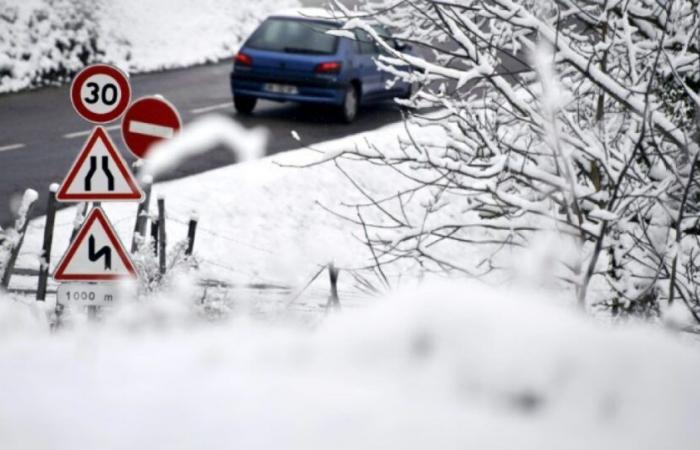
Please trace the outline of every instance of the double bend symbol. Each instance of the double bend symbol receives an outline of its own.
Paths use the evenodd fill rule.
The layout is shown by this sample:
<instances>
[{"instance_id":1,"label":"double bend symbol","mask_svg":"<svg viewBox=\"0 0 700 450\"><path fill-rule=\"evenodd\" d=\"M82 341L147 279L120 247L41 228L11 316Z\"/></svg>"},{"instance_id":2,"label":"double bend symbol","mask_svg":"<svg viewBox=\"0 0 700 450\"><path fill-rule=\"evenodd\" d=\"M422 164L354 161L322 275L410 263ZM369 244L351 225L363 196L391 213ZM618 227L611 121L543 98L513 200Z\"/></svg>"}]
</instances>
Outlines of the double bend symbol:
<instances>
[{"instance_id":1,"label":"double bend symbol","mask_svg":"<svg viewBox=\"0 0 700 450\"><path fill-rule=\"evenodd\" d=\"M111 249L109 246L105 246L101 247L97 252L95 246L96 244L94 235L90 235L88 242L88 257L91 262L94 262L98 260L103 257L105 258L104 267L105 265L105 270L111 270Z\"/></svg>"}]
</instances>

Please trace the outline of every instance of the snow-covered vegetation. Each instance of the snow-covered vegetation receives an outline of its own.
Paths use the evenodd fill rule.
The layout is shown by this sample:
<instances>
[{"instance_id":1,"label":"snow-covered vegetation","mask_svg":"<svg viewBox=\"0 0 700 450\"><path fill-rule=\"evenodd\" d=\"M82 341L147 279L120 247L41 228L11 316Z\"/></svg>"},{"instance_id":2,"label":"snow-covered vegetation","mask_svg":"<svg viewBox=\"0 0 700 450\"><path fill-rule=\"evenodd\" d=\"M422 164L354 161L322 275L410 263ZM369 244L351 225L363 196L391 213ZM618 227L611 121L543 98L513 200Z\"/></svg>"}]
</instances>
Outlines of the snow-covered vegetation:
<instances>
[{"instance_id":1,"label":"snow-covered vegetation","mask_svg":"<svg viewBox=\"0 0 700 450\"><path fill-rule=\"evenodd\" d=\"M166 208L168 241L173 245L185 239L189 217L198 216L199 223L194 251L199 263L198 277L219 280L228 283L259 283L299 287L321 266L333 260L343 271L340 278L341 284L351 284L351 271L373 265L371 251L362 243L362 228L328 212L346 201L357 202L364 198L349 181L330 165L299 168L317 160L319 153L333 155L355 145L363 145L367 140L386 147L395 146L397 137L409 138L402 124L391 124L373 131L313 145L313 149L300 149L225 167L177 180L160 183L157 176L162 169L185 158L204 158L204 152L222 142L240 151L232 162L258 153L266 139L261 129L246 130L226 117L205 117L186 126L178 137L154 151L141 170L156 176L152 197L164 196ZM364 162L343 164L344 170L361 180L371 194L376 195L402 185L402 179L389 169L368 167ZM124 244L131 243L137 205L110 201L102 205ZM57 212L51 265L53 269L66 248L76 223L78 207L70 207ZM39 264L45 217L32 220L17 266L36 270ZM29 288L36 279L12 278L11 288ZM445 138L443 131L435 126L432 136L435 141ZM150 216L156 215L155 201L151 201Z\"/></svg>"},{"instance_id":2,"label":"snow-covered vegetation","mask_svg":"<svg viewBox=\"0 0 700 450\"><path fill-rule=\"evenodd\" d=\"M140 280L116 285L119 300L93 317L76 307L58 305L54 294L41 303L20 295L21 288L35 288L36 278L25 274L46 264L41 251L45 218L33 219L21 239L26 211L38 195L27 190L13 230L0 231L0 273L11 248L24 239L10 292L0 291L0 449L260 448L339 449L691 449L700 441L700 358L697 335L677 331L698 331L698 152L694 111L697 56L697 11L687 2L600 2L380 0L365 5L373 17L398 31L401 39L435 53L428 59L404 53L406 48L384 40L356 9L347 28L362 27L386 49L379 62L389 71L418 85L407 106L428 108L408 122L264 158L266 130L244 127L221 115L190 123L172 139L158 145L138 169L141 182L153 183L152 198L165 198L166 273L162 274L149 236L142 236L133 257ZM0 52L6 91L63 79L90 61L110 61L134 71L191 64L229 54L245 31L231 28L230 17L255 19L274 3L155 1L81 2L31 0L0 10L0 22L15 31L0 34L0 50L18 45L27 53ZM238 164L166 183L158 175L221 144L232 149ZM57 212L50 270L85 216L82 204ZM102 204L123 243L131 243L137 205L125 203ZM326 308L328 278L316 278L332 260L340 268L341 310ZM199 219L193 256L184 255L186 230L191 217ZM624 314L627 321L599 320L583 310ZM321 295L305 290L315 280L325 280ZM638 318L658 318L669 327L653 326ZM159 19L172 33L159 33ZM290 130L302 146L306 137Z\"/></svg>"},{"instance_id":3,"label":"snow-covered vegetation","mask_svg":"<svg viewBox=\"0 0 700 450\"><path fill-rule=\"evenodd\" d=\"M445 112L439 118L416 115L415 122L444 127L448 143L425 140L420 134L396 147L366 146L348 150L345 155L392 167L413 182L410 187L364 201L358 209L383 213L383 220L368 224L367 240L375 249L379 265L402 259L414 260L426 271L459 272L473 276L515 276L534 245L545 240L551 263L548 281L567 289L582 306L621 315L656 316L675 301L685 305L693 323L700 324L700 221L700 180L697 118L699 75L700 10L695 2L680 0L661 2L642 0L623 1L469 0L460 2L379 0L366 3L362 12L346 10L338 3L338 15L351 17L345 28L364 28L385 50L379 61L386 70L417 85L413 97L403 103L415 107L439 107ZM426 58L409 53L378 34L368 19L396 30L399 41L417 46ZM473 261L474 246L486 247L486 257Z\"/></svg>"},{"instance_id":4,"label":"snow-covered vegetation","mask_svg":"<svg viewBox=\"0 0 700 450\"><path fill-rule=\"evenodd\" d=\"M700 358L696 349L663 332L641 326L609 330L537 293L487 289L480 283L431 282L417 288L407 286L369 308L328 317L316 330L258 322L241 315L214 325L197 320L190 300L179 288L143 303L126 302L106 316L99 326L79 323L51 335L29 307L0 298L0 445L4 450L169 448L174 449L228 448L343 449L487 449L691 449L698 441L697 417L700 412Z\"/></svg>"},{"instance_id":5,"label":"snow-covered vegetation","mask_svg":"<svg viewBox=\"0 0 700 450\"><path fill-rule=\"evenodd\" d=\"M28 214L38 198L38 193L32 189L27 189L19 201L15 210L16 219L13 227L6 229L0 228L0 280L4 281L9 279L9 273L8 269L13 263L12 259L17 257L18 253L21 248L28 226ZM1 286L5 286L4 282Z\"/></svg>"},{"instance_id":6,"label":"snow-covered vegetation","mask_svg":"<svg viewBox=\"0 0 700 450\"><path fill-rule=\"evenodd\" d=\"M231 57L240 44L265 16L278 8L297 6L297 0L258 0L254 2L244 2L221 0L160 0L150 1L128 0L0 0L0 92L8 92L51 83L65 82L86 65L97 62L112 63L131 73L195 65Z\"/></svg>"}]
</instances>

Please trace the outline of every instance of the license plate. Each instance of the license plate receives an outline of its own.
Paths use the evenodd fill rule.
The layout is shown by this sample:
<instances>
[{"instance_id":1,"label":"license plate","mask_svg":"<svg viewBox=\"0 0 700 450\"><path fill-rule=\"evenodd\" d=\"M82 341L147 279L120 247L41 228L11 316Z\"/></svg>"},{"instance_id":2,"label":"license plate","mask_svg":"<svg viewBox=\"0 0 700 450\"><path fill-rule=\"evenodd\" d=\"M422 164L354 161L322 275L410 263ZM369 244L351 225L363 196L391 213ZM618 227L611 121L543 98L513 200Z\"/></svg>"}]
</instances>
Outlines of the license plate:
<instances>
[{"instance_id":1,"label":"license plate","mask_svg":"<svg viewBox=\"0 0 700 450\"><path fill-rule=\"evenodd\" d=\"M296 86L283 84L271 83L265 83L263 87L266 91L275 93L292 94L297 94L298 90Z\"/></svg>"}]
</instances>

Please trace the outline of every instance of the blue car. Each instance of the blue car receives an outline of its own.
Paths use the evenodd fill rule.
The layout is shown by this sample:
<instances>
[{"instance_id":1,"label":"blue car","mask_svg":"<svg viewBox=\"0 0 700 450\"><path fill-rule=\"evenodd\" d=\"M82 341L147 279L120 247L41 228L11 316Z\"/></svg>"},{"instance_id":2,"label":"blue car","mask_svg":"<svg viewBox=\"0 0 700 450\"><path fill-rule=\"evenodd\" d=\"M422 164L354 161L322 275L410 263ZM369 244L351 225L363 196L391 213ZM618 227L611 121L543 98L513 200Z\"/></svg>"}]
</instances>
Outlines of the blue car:
<instances>
[{"instance_id":1,"label":"blue car","mask_svg":"<svg viewBox=\"0 0 700 450\"><path fill-rule=\"evenodd\" d=\"M411 94L411 85L402 81L389 83L395 76L379 70L375 62L381 51L365 31L355 31L353 38L330 34L326 31L340 29L343 24L331 19L312 18L314 13L300 14L283 14L270 16L257 28L236 54L230 78L234 104L238 113L251 114L258 99L328 105L336 106L341 119L348 123L354 120L360 106L397 97L406 98ZM398 49L408 51L408 47L392 39L385 30L377 27L378 32Z\"/></svg>"}]
</instances>

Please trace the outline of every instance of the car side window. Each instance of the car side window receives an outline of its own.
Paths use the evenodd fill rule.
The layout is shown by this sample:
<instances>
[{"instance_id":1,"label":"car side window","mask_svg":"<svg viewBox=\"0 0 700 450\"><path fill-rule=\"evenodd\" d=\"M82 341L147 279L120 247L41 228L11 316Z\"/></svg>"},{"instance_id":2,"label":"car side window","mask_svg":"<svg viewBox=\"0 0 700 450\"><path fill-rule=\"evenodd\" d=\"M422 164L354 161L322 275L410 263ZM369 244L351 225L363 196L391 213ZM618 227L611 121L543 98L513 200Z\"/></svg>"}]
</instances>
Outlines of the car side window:
<instances>
[{"instance_id":1,"label":"car side window","mask_svg":"<svg viewBox=\"0 0 700 450\"><path fill-rule=\"evenodd\" d=\"M364 54L374 54L378 52L375 45L368 33L363 30L355 30L356 40L356 45L357 43L359 53Z\"/></svg>"}]
</instances>

